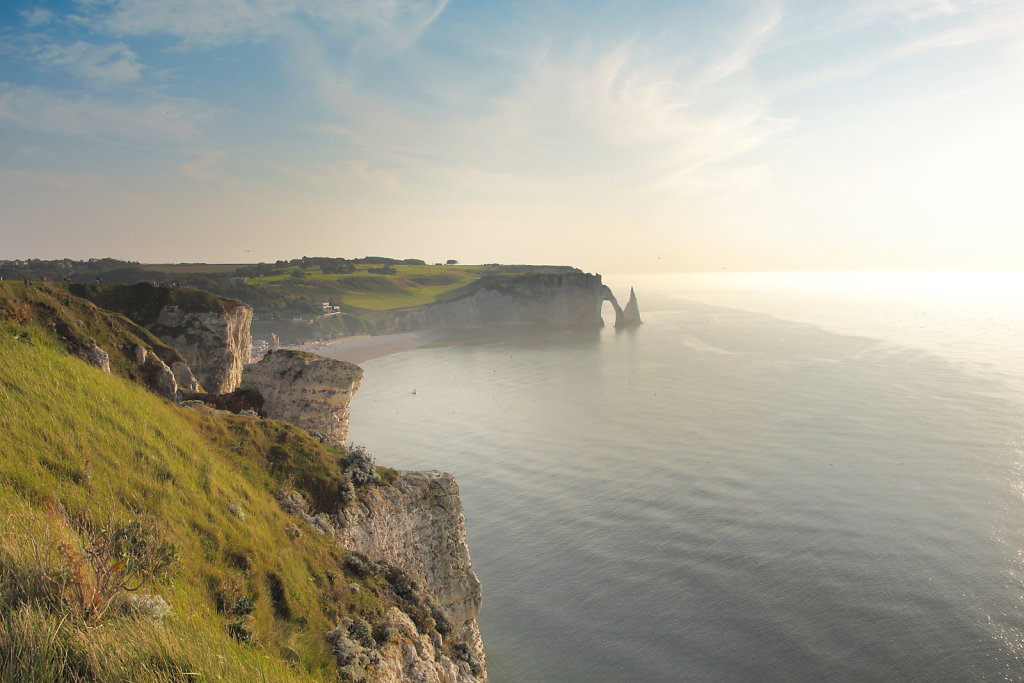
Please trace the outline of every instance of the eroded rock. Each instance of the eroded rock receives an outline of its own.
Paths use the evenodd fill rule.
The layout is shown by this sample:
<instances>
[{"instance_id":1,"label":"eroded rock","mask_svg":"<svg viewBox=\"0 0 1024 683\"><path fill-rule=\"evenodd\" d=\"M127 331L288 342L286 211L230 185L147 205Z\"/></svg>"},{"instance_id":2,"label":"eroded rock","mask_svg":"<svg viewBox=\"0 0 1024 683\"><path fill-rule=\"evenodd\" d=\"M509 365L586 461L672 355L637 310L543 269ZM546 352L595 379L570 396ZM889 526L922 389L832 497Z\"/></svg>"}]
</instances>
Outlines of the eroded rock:
<instances>
[{"instance_id":1,"label":"eroded rock","mask_svg":"<svg viewBox=\"0 0 1024 683\"><path fill-rule=\"evenodd\" d=\"M260 362L247 367L242 380L241 389L257 391L263 398L262 414L266 417L286 421L318 435L333 444L343 446L347 438L349 403L364 373L358 366L300 351L278 350L268 353Z\"/></svg>"}]
</instances>

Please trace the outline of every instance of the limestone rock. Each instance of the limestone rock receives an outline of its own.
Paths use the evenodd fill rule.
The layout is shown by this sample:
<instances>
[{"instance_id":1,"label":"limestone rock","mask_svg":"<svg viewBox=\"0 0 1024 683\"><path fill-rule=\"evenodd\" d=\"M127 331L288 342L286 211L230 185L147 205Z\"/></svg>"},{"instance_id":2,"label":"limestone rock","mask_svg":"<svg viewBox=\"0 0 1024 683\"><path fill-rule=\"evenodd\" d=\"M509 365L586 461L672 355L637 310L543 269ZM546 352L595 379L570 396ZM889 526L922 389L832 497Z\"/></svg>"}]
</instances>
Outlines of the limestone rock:
<instances>
[{"instance_id":1,"label":"limestone rock","mask_svg":"<svg viewBox=\"0 0 1024 683\"><path fill-rule=\"evenodd\" d=\"M170 368L154 353L141 346L136 346L135 351L136 362L141 366L144 378L148 386L157 394L172 400L176 399L178 386L174 375Z\"/></svg>"},{"instance_id":2,"label":"limestone rock","mask_svg":"<svg viewBox=\"0 0 1024 683\"><path fill-rule=\"evenodd\" d=\"M88 362L109 374L111 372L109 354L98 346L93 345L85 350L85 357Z\"/></svg>"},{"instance_id":3,"label":"limestone rock","mask_svg":"<svg viewBox=\"0 0 1024 683\"><path fill-rule=\"evenodd\" d=\"M176 348L184 357L195 377L204 389L212 393L228 393L239 386L244 367L250 358L252 309L237 302L218 311L191 311L181 306L170 304L161 309L155 322L146 326L164 342Z\"/></svg>"},{"instance_id":4,"label":"limestone rock","mask_svg":"<svg viewBox=\"0 0 1024 683\"><path fill-rule=\"evenodd\" d=\"M180 390L192 392L198 391L199 384L188 364L182 361L176 361L171 364L171 369Z\"/></svg>"},{"instance_id":5,"label":"limestone rock","mask_svg":"<svg viewBox=\"0 0 1024 683\"><path fill-rule=\"evenodd\" d=\"M268 353L261 361L246 368L241 385L241 389L257 391L263 398L262 414L266 417L286 421L325 438L330 443L343 446L347 438L349 403L364 373L358 366L300 351L278 350Z\"/></svg>"},{"instance_id":6,"label":"limestone rock","mask_svg":"<svg viewBox=\"0 0 1024 683\"><path fill-rule=\"evenodd\" d=\"M444 678L437 669L437 680L482 680L486 678L486 657L476 620L482 601L481 585L473 569L466 538L465 522L458 487L452 475L436 471L415 472L403 471L392 486L372 486L361 489L361 505L350 505L344 511L344 525L336 531L336 537L348 548L403 569L418 582L443 608L452 625L452 631L444 640L461 645L479 670L476 674L443 667L448 678ZM424 647L433 653L435 645L426 639Z\"/></svg>"},{"instance_id":7,"label":"limestone rock","mask_svg":"<svg viewBox=\"0 0 1024 683\"><path fill-rule=\"evenodd\" d=\"M244 366L250 358L252 309L241 302L187 287L156 286L143 282L128 286L69 285L70 293L86 298L102 308L123 314L135 323L147 329L172 349L173 357L161 351L162 358L173 365L176 360L184 360L194 378L207 392L224 394L237 388ZM190 386L193 382L180 371L182 387Z\"/></svg>"},{"instance_id":8,"label":"limestone rock","mask_svg":"<svg viewBox=\"0 0 1024 683\"><path fill-rule=\"evenodd\" d=\"M388 331L398 332L441 327L494 325L548 325L558 327L602 327L601 308L606 289L601 282L601 276L576 272L555 274L535 274L503 278L495 278L481 281L474 290L455 300L436 303L399 313Z\"/></svg>"},{"instance_id":9,"label":"limestone rock","mask_svg":"<svg viewBox=\"0 0 1024 683\"><path fill-rule=\"evenodd\" d=\"M430 683L478 683L487 680L486 671L478 667L478 673L474 674L470 663L458 659L458 664L439 650L428 636L419 633L409 616L395 607L389 607L383 620L398 636L371 649L353 639L349 630L351 621L346 619L336 628L326 634L329 646L338 663L339 671L349 680L372 680L376 682L398 683L403 682Z\"/></svg>"},{"instance_id":10,"label":"limestone rock","mask_svg":"<svg viewBox=\"0 0 1024 683\"><path fill-rule=\"evenodd\" d=\"M622 311L621 318L616 323L616 327L630 327L640 325L642 322L634 289L630 289L630 297L625 307Z\"/></svg>"}]
</instances>

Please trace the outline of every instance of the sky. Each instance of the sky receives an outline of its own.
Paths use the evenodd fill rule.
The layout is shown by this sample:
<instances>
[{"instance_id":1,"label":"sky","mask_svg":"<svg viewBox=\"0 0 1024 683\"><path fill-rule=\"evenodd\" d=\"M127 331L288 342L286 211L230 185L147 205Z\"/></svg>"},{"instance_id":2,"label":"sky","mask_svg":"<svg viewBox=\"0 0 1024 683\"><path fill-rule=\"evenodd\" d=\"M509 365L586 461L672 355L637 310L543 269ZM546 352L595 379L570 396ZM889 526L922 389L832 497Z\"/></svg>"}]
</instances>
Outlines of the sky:
<instances>
[{"instance_id":1,"label":"sky","mask_svg":"<svg viewBox=\"0 0 1024 683\"><path fill-rule=\"evenodd\" d=\"M256 262L303 256L387 256L440 261L567 264L598 272L762 270L1020 269L1024 261L1024 3L1019 0L532 1L406 0L6 0L0 4L0 258L121 258L146 262Z\"/></svg>"}]
</instances>

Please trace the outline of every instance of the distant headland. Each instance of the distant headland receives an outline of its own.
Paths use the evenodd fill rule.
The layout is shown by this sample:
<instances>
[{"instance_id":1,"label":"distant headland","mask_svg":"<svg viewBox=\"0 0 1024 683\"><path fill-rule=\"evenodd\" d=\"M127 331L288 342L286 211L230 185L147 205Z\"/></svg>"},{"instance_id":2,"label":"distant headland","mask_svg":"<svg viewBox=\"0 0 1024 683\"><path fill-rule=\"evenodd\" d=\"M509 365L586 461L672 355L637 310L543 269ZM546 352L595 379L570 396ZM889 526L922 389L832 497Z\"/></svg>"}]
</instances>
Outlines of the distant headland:
<instances>
[{"instance_id":1,"label":"distant headland","mask_svg":"<svg viewBox=\"0 0 1024 683\"><path fill-rule=\"evenodd\" d=\"M296 259L250 264L148 264L114 259L0 260L0 277L7 280L64 281L85 285L125 285L143 282L167 289L197 289L240 301L252 309L252 335L257 355L278 345L294 345L356 335L374 335L437 328L495 325L603 326L602 303L609 300L615 312L615 328L631 327L642 323L634 292L624 308L600 278L569 266L484 264L466 266L454 260L430 264L420 259L305 257Z\"/></svg>"}]
</instances>

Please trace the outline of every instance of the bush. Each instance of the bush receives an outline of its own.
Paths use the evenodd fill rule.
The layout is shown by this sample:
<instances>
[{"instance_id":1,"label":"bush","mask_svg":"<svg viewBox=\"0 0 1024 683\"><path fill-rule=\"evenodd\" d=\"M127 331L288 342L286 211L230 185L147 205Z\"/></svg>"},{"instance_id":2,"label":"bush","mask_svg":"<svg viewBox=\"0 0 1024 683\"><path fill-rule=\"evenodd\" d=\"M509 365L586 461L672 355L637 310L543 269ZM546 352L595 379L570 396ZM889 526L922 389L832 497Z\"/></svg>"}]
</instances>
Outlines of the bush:
<instances>
[{"instance_id":1,"label":"bush","mask_svg":"<svg viewBox=\"0 0 1024 683\"><path fill-rule=\"evenodd\" d=\"M359 486L378 483L381 479L376 470L373 457L361 446L356 446L349 452L342 469L354 485Z\"/></svg>"},{"instance_id":2,"label":"bush","mask_svg":"<svg viewBox=\"0 0 1024 683\"><path fill-rule=\"evenodd\" d=\"M373 637L378 644L383 645L395 639L399 633L397 626L390 622L384 622L377 625L373 632Z\"/></svg>"},{"instance_id":3,"label":"bush","mask_svg":"<svg viewBox=\"0 0 1024 683\"><path fill-rule=\"evenodd\" d=\"M348 634L350 638L359 643L364 647L371 648L375 645L372 635L369 623L364 619L356 617L348 627Z\"/></svg>"},{"instance_id":4,"label":"bush","mask_svg":"<svg viewBox=\"0 0 1024 683\"><path fill-rule=\"evenodd\" d=\"M343 569L353 575L362 578L373 574L380 570L379 565L360 553L356 552L352 552L347 556L343 562Z\"/></svg>"},{"instance_id":5,"label":"bush","mask_svg":"<svg viewBox=\"0 0 1024 683\"><path fill-rule=\"evenodd\" d=\"M245 623L241 621L229 623L227 631L230 636L239 642L249 644L253 635Z\"/></svg>"},{"instance_id":6,"label":"bush","mask_svg":"<svg viewBox=\"0 0 1024 683\"><path fill-rule=\"evenodd\" d=\"M135 519L126 523L110 513L105 523L99 525L90 517L78 520L72 519L59 503L54 501L49 508L57 555L61 565L60 569L44 566L44 560L37 560L39 574L56 588L59 600L69 605L88 625L100 622L113 604L126 601L128 593L138 590L143 584L164 577L166 570L178 559L175 545L165 541L155 532L156 524L149 520Z\"/></svg>"},{"instance_id":7,"label":"bush","mask_svg":"<svg viewBox=\"0 0 1024 683\"><path fill-rule=\"evenodd\" d=\"M435 604L431 604L431 615L434 621L435 621L436 629L442 636L448 636L452 631L452 625L446 614L442 608Z\"/></svg>"}]
</instances>

